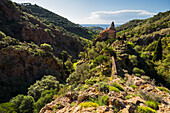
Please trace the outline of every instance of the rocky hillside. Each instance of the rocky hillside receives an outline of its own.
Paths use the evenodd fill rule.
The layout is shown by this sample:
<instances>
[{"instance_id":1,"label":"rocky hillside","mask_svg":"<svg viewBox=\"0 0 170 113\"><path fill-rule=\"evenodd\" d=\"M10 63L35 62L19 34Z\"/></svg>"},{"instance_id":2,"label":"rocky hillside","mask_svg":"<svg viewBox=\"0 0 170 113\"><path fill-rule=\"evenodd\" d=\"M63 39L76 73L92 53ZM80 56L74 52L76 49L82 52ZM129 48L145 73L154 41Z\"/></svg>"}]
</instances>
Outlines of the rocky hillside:
<instances>
[{"instance_id":1,"label":"rocky hillside","mask_svg":"<svg viewBox=\"0 0 170 113\"><path fill-rule=\"evenodd\" d=\"M69 32L73 33L80 36L91 40L95 35L95 32L93 32L85 28L80 26L80 25L74 23L63 17L45 9L37 5L34 5L27 3L23 4L19 4L18 7L20 7L21 10L25 12L29 13L40 18L44 20L46 20L51 23L55 25L56 26L63 28Z\"/></svg>"},{"instance_id":2,"label":"rocky hillside","mask_svg":"<svg viewBox=\"0 0 170 113\"><path fill-rule=\"evenodd\" d=\"M49 113L53 112L60 113L65 113L69 112L73 113L82 113L86 112L91 113L89 112L104 113L119 113L117 112L124 113L155 113L157 112L162 113L166 113L170 112L170 92L168 89L161 87L157 87L151 82L147 80L147 77L143 76L142 78L131 75L125 73L125 78L127 79L122 80L121 78L117 77L111 78L107 78L107 82L102 82L104 81L99 78L97 80L102 81L97 84L91 85L89 85L93 83L92 81L86 85L80 86L73 91L67 92L64 96L60 97L55 97L55 100L50 103L46 105L41 109L40 113Z\"/></svg>"},{"instance_id":3,"label":"rocky hillside","mask_svg":"<svg viewBox=\"0 0 170 113\"><path fill-rule=\"evenodd\" d=\"M74 58L76 58L78 54L83 48L84 44L88 42L87 40L76 35L72 34L68 32L63 29L59 28L55 26L50 23L44 21L28 13L21 11L19 7L18 7L12 2L7 0L3 0L0 4L0 22L1 26L0 30L6 34L21 41L34 42L34 43L39 45L42 43L46 43L50 44L54 48L54 52L53 53L58 56L59 56L62 51L66 51Z\"/></svg>"}]
</instances>

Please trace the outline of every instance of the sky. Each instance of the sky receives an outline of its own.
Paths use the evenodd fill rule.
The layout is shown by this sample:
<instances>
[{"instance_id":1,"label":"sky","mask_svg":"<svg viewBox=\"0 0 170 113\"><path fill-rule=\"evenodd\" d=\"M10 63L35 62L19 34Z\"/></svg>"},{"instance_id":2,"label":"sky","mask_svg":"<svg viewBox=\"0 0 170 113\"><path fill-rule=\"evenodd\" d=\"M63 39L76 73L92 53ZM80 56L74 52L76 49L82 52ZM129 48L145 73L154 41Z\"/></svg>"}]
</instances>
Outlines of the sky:
<instances>
[{"instance_id":1,"label":"sky","mask_svg":"<svg viewBox=\"0 0 170 113\"><path fill-rule=\"evenodd\" d=\"M18 3L29 3L36 4L57 14L62 16L75 23L80 24L109 24L113 21L117 24L122 24L134 19L145 19L151 17L160 12L164 12L168 10L170 10L170 0L11 0Z\"/></svg>"}]
</instances>

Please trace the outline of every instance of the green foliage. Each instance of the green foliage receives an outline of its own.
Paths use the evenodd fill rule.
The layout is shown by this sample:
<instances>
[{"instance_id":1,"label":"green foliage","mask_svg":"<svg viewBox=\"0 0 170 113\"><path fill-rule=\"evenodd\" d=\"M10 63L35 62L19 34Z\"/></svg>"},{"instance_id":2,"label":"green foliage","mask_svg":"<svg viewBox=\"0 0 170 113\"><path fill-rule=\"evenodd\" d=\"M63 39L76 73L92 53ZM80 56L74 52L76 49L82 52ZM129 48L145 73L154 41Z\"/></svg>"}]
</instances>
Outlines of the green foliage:
<instances>
[{"instance_id":1,"label":"green foliage","mask_svg":"<svg viewBox=\"0 0 170 113\"><path fill-rule=\"evenodd\" d=\"M44 107L46 104L51 102L54 94L56 93L56 91L51 89L52 90L45 90L41 93L41 97L36 101L38 102L35 102L35 109L39 112L40 111L42 107Z\"/></svg>"},{"instance_id":2,"label":"green foliage","mask_svg":"<svg viewBox=\"0 0 170 113\"><path fill-rule=\"evenodd\" d=\"M170 92L167 88L163 87L156 87L160 90L166 92L170 94Z\"/></svg>"},{"instance_id":3,"label":"green foliage","mask_svg":"<svg viewBox=\"0 0 170 113\"><path fill-rule=\"evenodd\" d=\"M158 109L158 107L159 103L154 101L146 101L145 104L150 107L154 109Z\"/></svg>"},{"instance_id":4,"label":"green foliage","mask_svg":"<svg viewBox=\"0 0 170 113\"><path fill-rule=\"evenodd\" d=\"M156 113L156 111L151 108L142 106L138 106L138 112L141 113Z\"/></svg>"},{"instance_id":5,"label":"green foliage","mask_svg":"<svg viewBox=\"0 0 170 113\"><path fill-rule=\"evenodd\" d=\"M112 49L114 48L108 47L104 47L102 51L105 55L114 56L115 60L116 58L116 54L114 50Z\"/></svg>"},{"instance_id":6,"label":"green foliage","mask_svg":"<svg viewBox=\"0 0 170 113\"><path fill-rule=\"evenodd\" d=\"M97 42L96 45L96 49L99 53L104 47L108 46L104 43L106 42L101 41L103 42Z\"/></svg>"},{"instance_id":7,"label":"green foliage","mask_svg":"<svg viewBox=\"0 0 170 113\"><path fill-rule=\"evenodd\" d=\"M53 51L53 47L52 49L51 45L45 43L40 45L41 49L42 49L46 51L52 52Z\"/></svg>"},{"instance_id":8,"label":"green foliage","mask_svg":"<svg viewBox=\"0 0 170 113\"><path fill-rule=\"evenodd\" d=\"M133 87L131 88L135 89L138 87L136 85L132 85L129 87Z\"/></svg>"},{"instance_id":9,"label":"green foliage","mask_svg":"<svg viewBox=\"0 0 170 113\"><path fill-rule=\"evenodd\" d=\"M73 62L72 64L71 60L67 60L65 63L65 64L68 69L72 69L73 67Z\"/></svg>"},{"instance_id":10,"label":"green foliage","mask_svg":"<svg viewBox=\"0 0 170 113\"><path fill-rule=\"evenodd\" d=\"M34 109L34 104L35 102L33 97L31 96L29 96L19 95L15 97L10 100L10 102L15 104L17 109L17 112L22 113L32 113Z\"/></svg>"},{"instance_id":11,"label":"green foliage","mask_svg":"<svg viewBox=\"0 0 170 113\"><path fill-rule=\"evenodd\" d=\"M0 32L0 40L3 38L7 37L6 36L1 30Z\"/></svg>"},{"instance_id":12,"label":"green foliage","mask_svg":"<svg viewBox=\"0 0 170 113\"><path fill-rule=\"evenodd\" d=\"M130 42L127 44L130 45L132 48L135 47L134 43Z\"/></svg>"},{"instance_id":13,"label":"green foliage","mask_svg":"<svg viewBox=\"0 0 170 113\"><path fill-rule=\"evenodd\" d=\"M90 77L92 78L86 80L85 83L86 84L92 85L96 83L97 81L98 80L94 77Z\"/></svg>"},{"instance_id":14,"label":"green foliage","mask_svg":"<svg viewBox=\"0 0 170 113\"><path fill-rule=\"evenodd\" d=\"M124 88L119 85L118 83L114 82L115 83L111 83L110 85L115 87L122 91L124 91Z\"/></svg>"},{"instance_id":15,"label":"green foliage","mask_svg":"<svg viewBox=\"0 0 170 113\"><path fill-rule=\"evenodd\" d=\"M125 96L126 99L130 99L131 98L130 95Z\"/></svg>"},{"instance_id":16,"label":"green foliage","mask_svg":"<svg viewBox=\"0 0 170 113\"><path fill-rule=\"evenodd\" d=\"M144 100L149 101L162 102L162 96L161 95L157 95L157 94L153 92L154 93L150 92L147 92L139 91L140 97L142 97Z\"/></svg>"},{"instance_id":17,"label":"green foliage","mask_svg":"<svg viewBox=\"0 0 170 113\"><path fill-rule=\"evenodd\" d=\"M162 47L161 38L159 38L159 39L156 46L153 57L153 61L163 60L162 59Z\"/></svg>"},{"instance_id":18,"label":"green foliage","mask_svg":"<svg viewBox=\"0 0 170 113\"><path fill-rule=\"evenodd\" d=\"M98 55L98 54L93 48L89 50L88 53L88 58L92 60L96 58Z\"/></svg>"},{"instance_id":19,"label":"green foliage","mask_svg":"<svg viewBox=\"0 0 170 113\"><path fill-rule=\"evenodd\" d=\"M76 104L77 103L73 102L69 105L72 107L76 105Z\"/></svg>"},{"instance_id":20,"label":"green foliage","mask_svg":"<svg viewBox=\"0 0 170 113\"><path fill-rule=\"evenodd\" d=\"M109 91L114 91L120 93L120 90L117 88L113 86L109 86Z\"/></svg>"},{"instance_id":21,"label":"green foliage","mask_svg":"<svg viewBox=\"0 0 170 113\"><path fill-rule=\"evenodd\" d=\"M142 47L138 45L137 44L134 48L137 52L141 51Z\"/></svg>"},{"instance_id":22,"label":"green foliage","mask_svg":"<svg viewBox=\"0 0 170 113\"><path fill-rule=\"evenodd\" d=\"M99 85L99 91L101 92L102 91L106 93L110 92L109 91L108 85L106 83L102 82L100 82Z\"/></svg>"},{"instance_id":23,"label":"green foliage","mask_svg":"<svg viewBox=\"0 0 170 113\"><path fill-rule=\"evenodd\" d=\"M144 70L140 69L135 67L132 71L134 74L138 74L143 75L145 74Z\"/></svg>"},{"instance_id":24,"label":"green foliage","mask_svg":"<svg viewBox=\"0 0 170 113\"><path fill-rule=\"evenodd\" d=\"M100 106L96 103L90 102L84 102L82 103L81 103L78 105L84 108L91 107L96 107Z\"/></svg>"},{"instance_id":25,"label":"green foliage","mask_svg":"<svg viewBox=\"0 0 170 113\"><path fill-rule=\"evenodd\" d=\"M99 106L108 105L108 102L109 96L105 95L102 96L97 98L90 98L90 102L91 101L98 104Z\"/></svg>"},{"instance_id":26,"label":"green foliage","mask_svg":"<svg viewBox=\"0 0 170 113\"><path fill-rule=\"evenodd\" d=\"M17 113L18 110L17 109L15 104L10 102L8 102L0 104L0 113Z\"/></svg>"},{"instance_id":27,"label":"green foliage","mask_svg":"<svg viewBox=\"0 0 170 113\"><path fill-rule=\"evenodd\" d=\"M94 59L93 64L96 66L103 63L103 62L107 62L108 61L108 57L104 56L105 55L102 55L98 56L98 57Z\"/></svg>"},{"instance_id":28,"label":"green foliage","mask_svg":"<svg viewBox=\"0 0 170 113\"><path fill-rule=\"evenodd\" d=\"M133 55L129 55L129 58L131 62L132 62L134 66L137 66L138 64L137 56Z\"/></svg>"},{"instance_id":29,"label":"green foliage","mask_svg":"<svg viewBox=\"0 0 170 113\"><path fill-rule=\"evenodd\" d=\"M145 49L145 51L154 51L156 47L157 41L154 41L148 45Z\"/></svg>"},{"instance_id":30,"label":"green foliage","mask_svg":"<svg viewBox=\"0 0 170 113\"><path fill-rule=\"evenodd\" d=\"M44 76L40 81L36 81L36 83L35 83L28 88L28 95L30 95L34 97L34 99L38 100L36 99L40 98L42 91L46 90L50 90L51 88L54 89L59 90L59 83L56 79L56 77L49 75L48 76Z\"/></svg>"},{"instance_id":31,"label":"green foliage","mask_svg":"<svg viewBox=\"0 0 170 113\"><path fill-rule=\"evenodd\" d=\"M77 66L76 70L71 74L69 76L66 81L70 84L84 83L86 79L90 78L89 68L89 64L88 63L84 63L82 64Z\"/></svg>"},{"instance_id":32,"label":"green foliage","mask_svg":"<svg viewBox=\"0 0 170 113\"><path fill-rule=\"evenodd\" d=\"M142 54L140 56L145 59L148 59L150 56L150 52L148 51L144 52L142 52Z\"/></svg>"}]
</instances>

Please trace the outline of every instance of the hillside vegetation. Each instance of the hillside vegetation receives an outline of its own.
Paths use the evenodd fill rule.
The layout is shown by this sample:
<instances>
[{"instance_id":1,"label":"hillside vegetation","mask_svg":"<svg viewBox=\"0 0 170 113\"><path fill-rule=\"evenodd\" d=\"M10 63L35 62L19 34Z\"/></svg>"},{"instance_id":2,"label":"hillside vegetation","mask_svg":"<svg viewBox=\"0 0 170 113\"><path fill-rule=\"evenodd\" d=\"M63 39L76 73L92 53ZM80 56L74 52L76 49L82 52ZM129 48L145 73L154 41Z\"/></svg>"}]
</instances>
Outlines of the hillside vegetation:
<instances>
[{"instance_id":1,"label":"hillside vegetation","mask_svg":"<svg viewBox=\"0 0 170 113\"><path fill-rule=\"evenodd\" d=\"M166 113L170 112L170 58L170 11L160 13L151 18L143 20L133 20L116 28L117 30L117 38L99 37L94 38L92 43L89 39L97 35L96 34L78 25L71 22L66 19L43 8L37 5L25 4L17 4L7 0L1 0L0 5L0 90L0 113L42 113L57 112L62 113L71 112L78 113L82 112L113 113ZM75 28L73 33L69 28L71 27Z\"/></svg>"}]
</instances>

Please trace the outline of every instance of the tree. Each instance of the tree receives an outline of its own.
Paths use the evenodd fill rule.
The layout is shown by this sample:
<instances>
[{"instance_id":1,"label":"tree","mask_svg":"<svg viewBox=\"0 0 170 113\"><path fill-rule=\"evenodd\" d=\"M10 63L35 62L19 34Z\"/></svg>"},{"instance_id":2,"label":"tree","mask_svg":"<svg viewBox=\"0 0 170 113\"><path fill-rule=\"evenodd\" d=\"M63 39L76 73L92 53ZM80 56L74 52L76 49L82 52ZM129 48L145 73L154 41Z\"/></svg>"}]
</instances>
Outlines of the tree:
<instances>
[{"instance_id":1,"label":"tree","mask_svg":"<svg viewBox=\"0 0 170 113\"><path fill-rule=\"evenodd\" d=\"M53 50L53 48L51 47L52 46L46 43L45 43L40 45L41 49L45 50L46 51L52 52Z\"/></svg>"},{"instance_id":2,"label":"tree","mask_svg":"<svg viewBox=\"0 0 170 113\"><path fill-rule=\"evenodd\" d=\"M154 52L153 59L151 60L155 61L162 60L162 49L161 36L158 41Z\"/></svg>"},{"instance_id":3,"label":"tree","mask_svg":"<svg viewBox=\"0 0 170 113\"><path fill-rule=\"evenodd\" d=\"M34 109L34 104L35 102L33 97L31 96L30 96L19 95L15 97L10 100L10 103L12 103L16 105L17 111L17 112L22 113L32 113Z\"/></svg>"},{"instance_id":4,"label":"tree","mask_svg":"<svg viewBox=\"0 0 170 113\"><path fill-rule=\"evenodd\" d=\"M125 32L122 38L123 40L127 40L126 39Z\"/></svg>"},{"instance_id":5,"label":"tree","mask_svg":"<svg viewBox=\"0 0 170 113\"><path fill-rule=\"evenodd\" d=\"M48 76L44 76L41 80L42 81L36 81L36 83L32 85L28 88L28 95L33 96L36 100L40 98L42 91L46 90L50 90L51 88L54 89L58 90L59 88L59 83L56 79L56 77L49 75Z\"/></svg>"}]
</instances>

